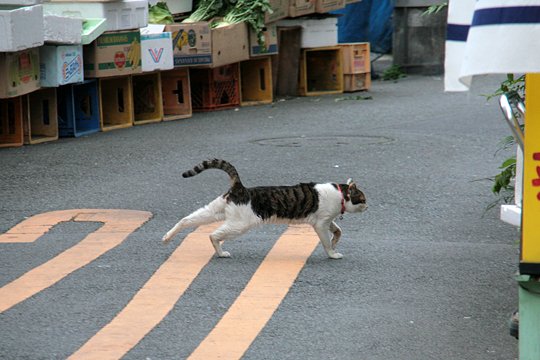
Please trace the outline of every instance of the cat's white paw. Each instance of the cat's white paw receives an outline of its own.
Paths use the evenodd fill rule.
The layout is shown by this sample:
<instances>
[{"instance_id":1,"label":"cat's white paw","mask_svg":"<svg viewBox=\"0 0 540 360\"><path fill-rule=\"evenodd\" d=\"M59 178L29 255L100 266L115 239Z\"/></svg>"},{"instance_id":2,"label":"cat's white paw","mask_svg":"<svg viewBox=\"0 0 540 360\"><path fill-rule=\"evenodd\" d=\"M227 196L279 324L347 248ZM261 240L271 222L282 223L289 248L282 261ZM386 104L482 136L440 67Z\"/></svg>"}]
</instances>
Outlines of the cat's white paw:
<instances>
[{"instance_id":1,"label":"cat's white paw","mask_svg":"<svg viewBox=\"0 0 540 360\"><path fill-rule=\"evenodd\" d=\"M218 257L221 258L230 258L231 256L231 254L229 252L225 251L224 251L220 254L218 254Z\"/></svg>"},{"instance_id":2,"label":"cat's white paw","mask_svg":"<svg viewBox=\"0 0 540 360\"><path fill-rule=\"evenodd\" d=\"M344 256L340 253L336 253L338 252L335 253L331 255L328 256L332 259L342 259L343 257Z\"/></svg>"}]
</instances>

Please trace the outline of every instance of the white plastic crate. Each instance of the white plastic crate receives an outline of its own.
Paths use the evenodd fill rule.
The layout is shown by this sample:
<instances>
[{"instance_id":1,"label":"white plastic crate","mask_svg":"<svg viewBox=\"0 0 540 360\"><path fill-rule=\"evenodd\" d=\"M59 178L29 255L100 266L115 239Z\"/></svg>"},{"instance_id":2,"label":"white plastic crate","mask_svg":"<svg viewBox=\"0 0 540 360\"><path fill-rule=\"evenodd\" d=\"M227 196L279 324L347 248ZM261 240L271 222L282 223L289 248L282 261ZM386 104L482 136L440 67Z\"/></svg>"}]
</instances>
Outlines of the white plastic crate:
<instances>
[{"instance_id":1,"label":"white plastic crate","mask_svg":"<svg viewBox=\"0 0 540 360\"><path fill-rule=\"evenodd\" d=\"M37 5L33 6L29 6L12 8L0 9L0 52L11 52L23 50L40 46L44 44L44 29L43 10L42 5Z\"/></svg>"},{"instance_id":2,"label":"white plastic crate","mask_svg":"<svg viewBox=\"0 0 540 360\"><path fill-rule=\"evenodd\" d=\"M314 19L304 18L279 20L276 25L280 27L302 26L301 45L302 48L311 48L332 46L336 46L338 43L338 38L337 17L330 17L322 19Z\"/></svg>"},{"instance_id":3,"label":"white plastic crate","mask_svg":"<svg viewBox=\"0 0 540 360\"><path fill-rule=\"evenodd\" d=\"M183 13L191 12L192 10L193 1L191 0L164 0L164 1L167 5L168 9L170 10L172 14Z\"/></svg>"},{"instance_id":4,"label":"white plastic crate","mask_svg":"<svg viewBox=\"0 0 540 360\"><path fill-rule=\"evenodd\" d=\"M101 3L73 2L47 3L43 3L45 13L78 18L105 18L107 21L107 31L116 31L121 30L136 29L147 26L148 22L148 0L127 0L125 1L105 2Z\"/></svg>"},{"instance_id":5,"label":"white plastic crate","mask_svg":"<svg viewBox=\"0 0 540 360\"><path fill-rule=\"evenodd\" d=\"M55 15L44 15L44 39L46 43L63 44L80 44L82 36L82 24L83 20L79 18L74 18Z\"/></svg>"},{"instance_id":6,"label":"white plastic crate","mask_svg":"<svg viewBox=\"0 0 540 360\"><path fill-rule=\"evenodd\" d=\"M44 1L42 0L0 0L0 6L6 5L21 6L28 6L40 4Z\"/></svg>"}]
</instances>

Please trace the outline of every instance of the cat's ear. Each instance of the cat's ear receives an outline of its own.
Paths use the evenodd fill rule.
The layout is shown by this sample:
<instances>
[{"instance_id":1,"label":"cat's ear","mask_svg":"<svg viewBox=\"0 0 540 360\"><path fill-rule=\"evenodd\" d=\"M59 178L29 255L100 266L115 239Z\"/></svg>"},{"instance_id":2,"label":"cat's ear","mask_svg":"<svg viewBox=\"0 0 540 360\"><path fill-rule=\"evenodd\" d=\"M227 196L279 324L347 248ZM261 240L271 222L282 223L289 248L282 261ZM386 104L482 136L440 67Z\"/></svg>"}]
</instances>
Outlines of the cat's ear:
<instances>
[{"instance_id":1,"label":"cat's ear","mask_svg":"<svg viewBox=\"0 0 540 360\"><path fill-rule=\"evenodd\" d=\"M347 181L347 184L349 188L356 188L356 183L351 179L353 178L349 178Z\"/></svg>"}]
</instances>

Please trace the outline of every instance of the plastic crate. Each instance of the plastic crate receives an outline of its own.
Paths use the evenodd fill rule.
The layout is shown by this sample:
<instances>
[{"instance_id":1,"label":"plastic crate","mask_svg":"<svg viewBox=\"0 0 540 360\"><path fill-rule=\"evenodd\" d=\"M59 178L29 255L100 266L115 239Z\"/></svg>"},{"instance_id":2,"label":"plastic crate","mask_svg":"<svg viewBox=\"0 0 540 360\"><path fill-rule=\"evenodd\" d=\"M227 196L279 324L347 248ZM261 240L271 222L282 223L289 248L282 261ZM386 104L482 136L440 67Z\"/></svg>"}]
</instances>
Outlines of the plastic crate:
<instances>
[{"instance_id":1,"label":"plastic crate","mask_svg":"<svg viewBox=\"0 0 540 360\"><path fill-rule=\"evenodd\" d=\"M57 140L59 136L58 129L57 96L56 88L51 88L47 89L42 89L23 96L23 118L24 140L25 144L35 144Z\"/></svg>"},{"instance_id":2,"label":"plastic crate","mask_svg":"<svg viewBox=\"0 0 540 360\"><path fill-rule=\"evenodd\" d=\"M301 55L299 81L299 94L302 96L315 96L327 94L337 94L343 92L343 74L341 62L341 49L338 45L334 47L327 47L306 49L302 49Z\"/></svg>"},{"instance_id":3,"label":"plastic crate","mask_svg":"<svg viewBox=\"0 0 540 360\"><path fill-rule=\"evenodd\" d=\"M134 103L134 124L137 125L158 122L162 121L163 117L163 107L161 81L160 73L158 72L141 75L132 75L132 84Z\"/></svg>"},{"instance_id":4,"label":"plastic crate","mask_svg":"<svg viewBox=\"0 0 540 360\"><path fill-rule=\"evenodd\" d=\"M100 120L99 99L98 84L97 80L94 79L78 84L62 86L58 88L58 113L59 133L60 137L77 137L94 133L99 132L100 128Z\"/></svg>"},{"instance_id":5,"label":"plastic crate","mask_svg":"<svg viewBox=\"0 0 540 360\"><path fill-rule=\"evenodd\" d=\"M349 43L339 44L342 50L343 74L354 74L367 73L371 71L370 56L370 43L367 42L363 43Z\"/></svg>"},{"instance_id":6,"label":"plastic crate","mask_svg":"<svg viewBox=\"0 0 540 360\"><path fill-rule=\"evenodd\" d=\"M133 103L133 99L131 81L131 76L123 76L125 77L107 78L99 78L100 116L100 127L102 131L108 131L123 128L132 127L134 118Z\"/></svg>"},{"instance_id":7,"label":"plastic crate","mask_svg":"<svg viewBox=\"0 0 540 360\"><path fill-rule=\"evenodd\" d=\"M272 66L270 57L265 57L241 62L240 66L241 72L241 105L244 106L264 104L272 103L273 99L272 70Z\"/></svg>"},{"instance_id":8,"label":"plastic crate","mask_svg":"<svg viewBox=\"0 0 540 360\"><path fill-rule=\"evenodd\" d=\"M192 103L192 107L193 111L210 111L233 108L240 105L239 70L239 63L232 64L210 69L190 69L190 79Z\"/></svg>"},{"instance_id":9,"label":"plastic crate","mask_svg":"<svg viewBox=\"0 0 540 360\"><path fill-rule=\"evenodd\" d=\"M14 97L16 98L4 99L0 99L0 148L5 147L13 147L22 146L24 142L23 134L22 97Z\"/></svg>"},{"instance_id":10,"label":"plastic crate","mask_svg":"<svg viewBox=\"0 0 540 360\"><path fill-rule=\"evenodd\" d=\"M192 116L192 111L189 69L185 68L161 72L161 77L162 95L163 103L164 121L188 118Z\"/></svg>"},{"instance_id":11,"label":"plastic crate","mask_svg":"<svg viewBox=\"0 0 540 360\"><path fill-rule=\"evenodd\" d=\"M365 90L369 90L371 86L371 73L364 73L360 74L344 74L344 92L352 92Z\"/></svg>"}]
</instances>

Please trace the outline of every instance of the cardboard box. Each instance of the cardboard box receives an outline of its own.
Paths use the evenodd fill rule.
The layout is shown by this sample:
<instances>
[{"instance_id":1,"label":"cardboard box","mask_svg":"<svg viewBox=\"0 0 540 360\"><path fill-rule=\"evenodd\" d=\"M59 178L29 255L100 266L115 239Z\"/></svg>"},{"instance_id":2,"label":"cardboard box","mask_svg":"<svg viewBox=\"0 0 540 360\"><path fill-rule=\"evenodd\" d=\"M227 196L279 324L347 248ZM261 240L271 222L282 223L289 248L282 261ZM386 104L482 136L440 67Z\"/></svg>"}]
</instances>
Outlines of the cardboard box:
<instances>
[{"instance_id":1,"label":"cardboard box","mask_svg":"<svg viewBox=\"0 0 540 360\"><path fill-rule=\"evenodd\" d=\"M81 44L82 38L83 20L79 18L74 18L45 14L44 19L44 39L46 43L59 44Z\"/></svg>"},{"instance_id":2,"label":"cardboard box","mask_svg":"<svg viewBox=\"0 0 540 360\"><path fill-rule=\"evenodd\" d=\"M108 32L100 36L93 42L89 45L84 46L83 52L84 66L84 77L105 77L127 75L141 72L141 54L140 33L139 29L134 31Z\"/></svg>"},{"instance_id":3,"label":"cardboard box","mask_svg":"<svg viewBox=\"0 0 540 360\"><path fill-rule=\"evenodd\" d=\"M74 83L78 83L84 81L83 61L83 54L82 45L66 45L62 46L46 45L40 48L40 74L42 87L56 87L63 85Z\"/></svg>"},{"instance_id":4,"label":"cardboard box","mask_svg":"<svg viewBox=\"0 0 540 360\"><path fill-rule=\"evenodd\" d=\"M43 6L39 5L34 6L16 7L4 7L0 8L0 52L11 52L23 50L40 46L44 44Z\"/></svg>"},{"instance_id":5,"label":"cardboard box","mask_svg":"<svg viewBox=\"0 0 540 360\"><path fill-rule=\"evenodd\" d=\"M115 31L131 29L137 29L147 26L148 22L148 0L124 0L126 1L102 2L70 2L48 3L43 4L46 13L64 16L87 19L88 18L106 18L107 31Z\"/></svg>"},{"instance_id":6,"label":"cardboard box","mask_svg":"<svg viewBox=\"0 0 540 360\"><path fill-rule=\"evenodd\" d=\"M273 24L267 24L265 29L263 33L264 41L264 47L259 44L257 33L251 28L249 30L250 56L252 57L270 55L274 55L278 53L278 48L277 27L275 23Z\"/></svg>"},{"instance_id":7,"label":"cardboard box","mask_svg":"<svg viewBox=\"0 0 540 360\"><path fill-rule=\"evenodd\" d=\"M277 25L286 27L295 26L302 26L301 45L302 48L311 48L332 46L336 46L338 43L338 38L337 17L333 16L322 19L288 19L280 20Z\"/></svg>"},{"instance_id":8,"label":"cardboard box","mask_svg":"<svg viewBox=\"0 0 540 360\"><path fill-rule=\"evenodd\" d=\"M330 11L341 9L345 7L345 0L316 0L315 11L318 13L326 13Z\"/></svg>"},{"instance_id":9,"label":"cardboard box","mask_svg":"<svg viewBox=\"0 0 540 360\"><path fill-rule=\"evenodd\" d=\"M174 67L191 66L217 67L238 62L249 59L249 52L248 29L246 23L241 23L210 29L210 22L197 22L195 23L184 23L169 25L165 26L165 31L172 31L172 39L174 51Z\"/></svg>"},{"instance_id":10,"label":"cardboard box","mask_svg":"<svg viewBox=\"0 0 540 360\"><path fill-rule=\"evenodd\" d=\"M29 93L40 88L39 53L38 47L17 52L4 53L0 53L0 98L9 98Z\"/></svg>"},{"instance_id":11,"label":"cardboard box","mask_svg":"<svg viewBox=\"0 0 540 360\"><path fill-rule=\"evenodd\" d=\"M297 17L311 14L315 12L315 6L316 0L290 0L289 10L288 17Z\"/></svg>"},{"instance_id":12,"label":"cardboard box","mask_svg":"<svg viewBox=\"0 0 540 360\"><path fill-rule=\"evenodd\" d=\"M289 16L289 12L290 0L269 0L270 5L272 9L272 13L267 12L265 15L265 23L270 23L285 18Z\"/></svg>"},{"instance_id":13,"label":"cardboard box","mask_svg":"<svg viewBox=\"0 0 540 360\"><path fill-rule=\"evenodd\" d=\"M142 72L148 72L158 70L169 70L174 68L173 54L173 50L171 45L172 41L172 36L171 32L162 32L164 25L158 26L155 28L151 26L141 29L141 45L142 67Z\"/></svg>"}]
</instances>

